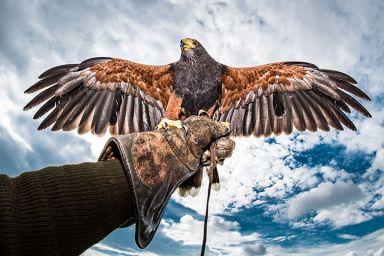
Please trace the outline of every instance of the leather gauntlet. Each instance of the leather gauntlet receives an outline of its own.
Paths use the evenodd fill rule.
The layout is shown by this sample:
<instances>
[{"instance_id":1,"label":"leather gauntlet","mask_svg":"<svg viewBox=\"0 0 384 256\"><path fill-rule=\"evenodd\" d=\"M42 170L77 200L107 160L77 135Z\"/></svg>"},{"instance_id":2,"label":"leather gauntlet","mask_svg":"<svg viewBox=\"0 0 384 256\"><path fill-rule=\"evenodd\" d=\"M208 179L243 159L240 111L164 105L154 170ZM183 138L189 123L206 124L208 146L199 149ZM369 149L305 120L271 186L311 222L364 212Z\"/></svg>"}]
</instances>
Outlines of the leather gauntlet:
<instances>
[{"instance_id":1,"label":"leather gauntlet","mask_svg":"<svg viewBox=\"0 0 384 256\"><path fill-rule=\"evenodd\" d=\"M223 138L229 134L229 128L222 124L205 117L190 117L184 121L184 129L178 129L175 128L150 132L146 132L114 137L110 138L106 144L99 158L100 161L116 158L120 159L123 165L133 194L132 196L135 212L135 219L136 225L135 238L137 245L141 248L145 248L151 241L158 227L168 201L175 189L184 181L194 174L202 164L202 156L204 151L209 148L210 144L217 139ZM228 143L232 145L230 150L217 159L219 160L229 156L233 149L234 144ZM206 156L206 162L209 156Z\"/></svg>"}]
</instances>

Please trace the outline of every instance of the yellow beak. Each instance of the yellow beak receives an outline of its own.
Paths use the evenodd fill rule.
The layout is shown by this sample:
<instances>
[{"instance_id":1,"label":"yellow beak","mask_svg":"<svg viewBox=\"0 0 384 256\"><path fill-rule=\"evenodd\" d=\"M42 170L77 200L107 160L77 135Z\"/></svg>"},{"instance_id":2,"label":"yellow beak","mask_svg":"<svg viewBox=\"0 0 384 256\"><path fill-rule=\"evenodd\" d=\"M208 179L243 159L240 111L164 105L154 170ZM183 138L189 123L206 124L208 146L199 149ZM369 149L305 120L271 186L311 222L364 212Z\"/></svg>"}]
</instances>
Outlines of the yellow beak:
<instances>
[{"instance_id":1,"label":"yellow beak","mask_svg":"<svg viewBox=\"0 0 384 256\"><path fill-rule=\"evenodd\" d=\"M196 47L196 45L195 45L193 40L189 38L184 38L183 40L182 38L180 45L181 49L192 49Z\"/></svg>"}]
</instances>

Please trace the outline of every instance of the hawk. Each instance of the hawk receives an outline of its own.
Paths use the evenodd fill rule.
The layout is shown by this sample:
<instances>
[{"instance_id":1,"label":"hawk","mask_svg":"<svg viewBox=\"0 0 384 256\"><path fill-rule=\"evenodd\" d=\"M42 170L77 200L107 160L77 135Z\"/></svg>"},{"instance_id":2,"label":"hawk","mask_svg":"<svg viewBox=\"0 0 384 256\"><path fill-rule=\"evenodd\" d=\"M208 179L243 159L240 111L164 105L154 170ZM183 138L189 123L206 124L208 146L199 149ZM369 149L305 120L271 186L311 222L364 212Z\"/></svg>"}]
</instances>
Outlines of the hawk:
<instances>
[{"instance_id":1,"label":"hawk","mask_svg":"<svg viewBox=\"0 0 384 256\"><path fill-rule=\"evenodd\" d=\"M370 100L369 96L356 86L357 82L349 75L333 70L321 69L311 63L291 61L274 63L252 67L235 68L222 64L214 60L197 39L185 38L180 41L181 55L178 61L170 64L157 66L141 64L126 60L106 57L91 58L78 64L69 64L51 68L39 76L40 80L25 91L26 94L42 91L23 108L28 110L44 102L32 118L37 119L48 113L37 129L44 129L51 126L53 131L62 130L66 131L77 129L79 134L90 132L100 135L104 134L108 127L111 134L126 134L135 132L148 131L168 125L180 127L180 120L189 116L204 113L216 120L230 123L231 135L236 136L253 135L257 137L292 133L294 127L299 131L307 130L312 131L320 130L329 131L331 127L341 131L346 127L356 131L355 126L346 114L353 108L366 117L372 116L353 96L366 100ZM199 183L201 172L196 174L194 183Z\"/></svg>"}]
</instances>

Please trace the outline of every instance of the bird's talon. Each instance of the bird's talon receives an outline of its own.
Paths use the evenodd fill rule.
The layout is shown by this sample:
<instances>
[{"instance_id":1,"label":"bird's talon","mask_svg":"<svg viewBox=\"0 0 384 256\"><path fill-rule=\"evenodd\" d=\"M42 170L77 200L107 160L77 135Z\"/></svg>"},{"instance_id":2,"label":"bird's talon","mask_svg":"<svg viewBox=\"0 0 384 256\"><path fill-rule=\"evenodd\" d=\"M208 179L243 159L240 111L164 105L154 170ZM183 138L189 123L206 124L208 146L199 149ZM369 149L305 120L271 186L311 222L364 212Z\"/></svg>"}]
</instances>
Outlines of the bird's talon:
<instances>
[{"instance_id":1,"label":"bird's talon","mask_svg":"<svg viewBox=\"0 0 384 256\"><path fill-rule=\"evenodd\" d=\"M179 120L172 120L164 118L160 122L156 127L156 130L164 129L175 128L183 128L182 122Z\"/></svg>"},{"instance_id":2,"label":"bird's talon","mask_svg":"<svg viewBox=\"0 0 384 256\"><path fill-rule=\"evenodd\" d=\"M187 133L189 129L189 126L185 124L182 124L182 126L185 132Z\"/></svg>"},{"instance_id":3,"label":"bird's talon","mask_svg":"<svg viewBox=\"0 0 384 256\"><path fill-rule=\"evenodd\" d=\"M230 128L230 122L220 122L221 124L228 128Z\"/></svg>"},{"instance_id":4,"label":"bird's talon","mask_svg":"<svg viewBox=\"0 0 384 256\"><path fill-rule=\"evenodd\" d=\"M209 116L208 112L203 110L199 110L198 115L199 116L205 116L209 117Z\"/></svg>"}]
</instances>

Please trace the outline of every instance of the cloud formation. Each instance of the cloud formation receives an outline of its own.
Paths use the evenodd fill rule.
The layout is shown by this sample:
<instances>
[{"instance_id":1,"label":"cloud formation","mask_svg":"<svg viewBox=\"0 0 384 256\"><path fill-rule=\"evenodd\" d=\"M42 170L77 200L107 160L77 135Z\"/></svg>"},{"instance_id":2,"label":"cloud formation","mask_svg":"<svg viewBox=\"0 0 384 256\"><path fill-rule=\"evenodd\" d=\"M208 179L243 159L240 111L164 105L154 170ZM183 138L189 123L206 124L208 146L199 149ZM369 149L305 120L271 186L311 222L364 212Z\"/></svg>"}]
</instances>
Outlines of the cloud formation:
<instances>
[{"instance_id":1,"label":"cloud formation","mask_svg":"<svg viewBox=\"0 0 384 256\"><path fill-rule=\"evenodd\" d=\"M352 201L358 200L363 197L363 193L359 187L353 184L349 184L344 182L334 184L332 183L322 183L317 187L305 192L300 193L291 198L287 203L288 207L287 212L289 218L295 218L300 216L306 213L311 210L316 210L325 209L336 205L347 204Z\"/></svg>"},{"instance_id":2,"label":"cloud formation","mask_svg":"<svg viewBox=\"0 0 384 256\"><path fill-rule=\"evenodd\" d=\"M238 222L226 221L223 217L213 216L209 220L208 226L209 232L207 240L207 250L214 255L263 255L266 253L266 249L264 245L260 244L261 240L259 234L255 233L244 235L239 231L240 227ZM164 221L161 231L164 235L174 240L182 242L185 245L200 245L202 240L203 221L196 220L191 215L184 215L178 222L170 221Z\"/></svg>"},{"instance_id":3,"label":"cloud formation","mask_svg":"<svg viewBox=\"0 0 384 256\"><path fill-rule=\"evenodd\" d=\"M289 253L296 255L378 255L383 254L381 233L384 226L378 222L379 231L350 241L336 235L337 230L383 216L384 202L384 122L384 92L382 88L384 61L384 34L382 30L384 5L380 0L357 1L258 1L187 1L171 0L165 1L111 2L65 1L5 1L0 3L0 118L0 170L11 175L49 165L95 160L106 139L89 135L80 137L72 133L37 131L38 122L31 119L33 113L20 111L31 96L21 93L33 83L41 72L53 66L68 63L77 63L89 57L102 56L117 56L141 63L163 64L175 61L179 58L179 39L185 37L196 37L219 62L234 66L249 66L283 60L300 60L314 63L320 67L339 70L352 75L374 100L366 105L373 115L373 119L361 119L354 111L352 115L358 131L303 133L269 139L240 138L233 156L220 168L221 192L212 194L210 222L223 228L209 233L217 247L211 249L223 253L285 255ZM205 183L199 197L182 199L174 195L176 216L197 213L188 217L169 219L162 224L161 239L170 239L178 244L176 252L189 243L192 249L198 250L200 230L192 225L201 225L206 189ZM103 252L109 255L118 254L110 244L99 245L99 250L103 246L111 246ZM183 226L196 230L196 235L185 236ZM256 224L258 219L269 220L267 227ZM235 243L219 236L224 233L234 237ZM240 215L252 210L258 214L253 216ZM315 233L319 240L311 240L310 232ZM275 229L285 230L285 233L274 234ZM131 253L136 249L122 250L120 245L119 250ZM333 243L318 247L317 243L329 243ZM328 232L330 238L320 236ZM356 237L364 235L357 232ZM288 244L290 248L280 247Z\"/></svg>"}]
</instances>

